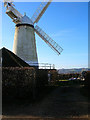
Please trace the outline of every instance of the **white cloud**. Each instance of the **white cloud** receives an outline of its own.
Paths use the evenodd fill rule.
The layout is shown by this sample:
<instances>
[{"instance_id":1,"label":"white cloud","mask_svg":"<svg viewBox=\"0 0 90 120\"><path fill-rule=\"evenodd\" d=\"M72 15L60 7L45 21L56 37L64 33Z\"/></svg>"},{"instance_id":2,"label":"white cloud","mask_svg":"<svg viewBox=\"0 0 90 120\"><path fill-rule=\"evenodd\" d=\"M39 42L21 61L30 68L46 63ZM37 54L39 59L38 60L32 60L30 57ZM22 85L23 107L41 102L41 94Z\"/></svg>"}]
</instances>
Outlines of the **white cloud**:
<instances>
[{"instance_id":1,"label":"white cloud","mask_svg":"<svg viewBox=\"0 0 90 120\"><path fill-rule=\"evenodd\" d=\"M60 37L70 35L70 33L73 31L69 30L61 30L57 32L50 35L52 37Z\"/></svg>"}]
</instances>

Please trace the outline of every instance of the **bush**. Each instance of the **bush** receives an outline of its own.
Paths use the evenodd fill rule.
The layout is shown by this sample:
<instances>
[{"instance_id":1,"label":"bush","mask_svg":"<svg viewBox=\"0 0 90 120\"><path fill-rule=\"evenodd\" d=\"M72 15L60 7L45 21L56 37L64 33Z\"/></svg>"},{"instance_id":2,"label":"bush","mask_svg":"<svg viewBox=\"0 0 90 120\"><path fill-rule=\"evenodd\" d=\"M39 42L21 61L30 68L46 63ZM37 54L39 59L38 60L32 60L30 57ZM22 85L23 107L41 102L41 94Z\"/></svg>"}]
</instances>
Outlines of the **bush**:
<instances>
[{"instance_id":1,"label":"bush","mask_svg":"<svg viewBox=\"0 0 90 120\"><path fill-rule=\"evenodd\" d=\"M69 73L71 74L67 73L69 74L58 74L58 80L66 80L73 77L73 78L77 78L81 75L77 73Z\"/></svg>"},{"instance_id":2,"label":"bush","mask_svg":"<svg viewBox=\"0 0 90 120\"><path fill-rule=\"evenodd\" d=\"M89 102L90 100L90 93L89 95L90 89L90 71L87 71L84 76L85 78L84 85L81 89L81 93L85 96L88 97Z\"/></svg>"},{"instance_id":3,"label":"bush","mask_svg":"<svg viewBox=\"0 0 90 120\"><path fill-rule=\"evenodd\" d=\"M85 77L85 85L89 87L90 89L90 71L87 71Z\"/></svg>"},{"instance_id":4,"label":"bush","mask_svg":"<svg viewBox=\"0 0 90 120\"><path fill-rule=\"evenodd\" d=\"M36 73L34 68L26 67L21 68L19 67L10 67L12 68L8 67L4 67L6 68L2 68L2 97L4 98L9 97L13 98L14 97L18 98L23 97L30 96L30 92L32 95L33 88L34 83L35 85L34 81L36 80L35 75Z\"/></svg>"},{"instance_id":5,"label":"bush","mask_svg":"<svg viewBox=\"0 0 90 120\"><path fill-rule=\"evenodd\" d=\"M19 67L3 67L2 70L2 94L3 100L7 99L8 98L28 98L28 97L32 98L34 94L34 98L36 94L38 95L45 87L48 83L48 71L43 69L39 69L37 70L31 67L21 67L23 68Z\"/></svg>"}]
</instances>

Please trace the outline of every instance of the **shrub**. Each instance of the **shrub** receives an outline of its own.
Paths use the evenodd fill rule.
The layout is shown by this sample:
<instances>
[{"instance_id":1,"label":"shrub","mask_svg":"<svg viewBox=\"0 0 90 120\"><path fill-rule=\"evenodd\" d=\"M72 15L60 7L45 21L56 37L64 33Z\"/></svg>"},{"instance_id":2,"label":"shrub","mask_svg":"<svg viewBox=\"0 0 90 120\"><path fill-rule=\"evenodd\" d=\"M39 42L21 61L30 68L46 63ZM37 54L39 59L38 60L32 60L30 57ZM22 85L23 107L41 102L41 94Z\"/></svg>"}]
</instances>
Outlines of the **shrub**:
<instances>
[{"instance_id":1,"label":"shrub","mask_svg":"<svg viewBox=\"0 0 90 120\"><path fill-rule=\"evenodd\" d=\"M34 80L36 80L35 76L36 72L35 74L35 70L34 68L26 67L21 68L19 67L10 67L12 68L8 67L4 67L6 68L2 68L2 94L3 98L10 97L23 97L30 96L30 92L32 95L32 92L33 88L32 88L35 83L34 82L33 84Z\"/></svg>"}]
</instances>

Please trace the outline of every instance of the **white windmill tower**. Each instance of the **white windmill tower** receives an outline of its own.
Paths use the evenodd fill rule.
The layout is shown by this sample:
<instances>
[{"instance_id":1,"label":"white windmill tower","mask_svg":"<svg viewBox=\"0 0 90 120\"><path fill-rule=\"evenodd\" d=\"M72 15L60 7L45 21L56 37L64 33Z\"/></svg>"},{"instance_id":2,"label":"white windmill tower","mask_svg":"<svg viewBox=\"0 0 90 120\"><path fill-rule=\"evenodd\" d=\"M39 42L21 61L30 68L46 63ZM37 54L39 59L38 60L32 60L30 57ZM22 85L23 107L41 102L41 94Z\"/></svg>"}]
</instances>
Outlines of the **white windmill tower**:
<instances>
[{"instance_id":1,"label":"white windmill tower","mask_svg":"<svg viewBox=\"0 0 90 120\"><path fill-rule=\"evenodd\" d=\"M38 61L36 47L35 32L42 38L45 42L46 43L59 55L62 51L63 49L53 40L38 26L36 25L35 27L34 24L37 23L40 19L41 17L44 13L48 7L52 0L47 1L49 2L42 2L39 7L34 14L31 19L28 16L24 15L24 16L18 12L15 8L13 3L9 1L7 3L7 1L5 2L4 0L4 5L6 8L6 13L13 21L16 25L15 30L14 42L13 47L13 52L18 56L24 60L26 62L31 65L36 66L38 65Z\"/></svg>"}]
</instances>

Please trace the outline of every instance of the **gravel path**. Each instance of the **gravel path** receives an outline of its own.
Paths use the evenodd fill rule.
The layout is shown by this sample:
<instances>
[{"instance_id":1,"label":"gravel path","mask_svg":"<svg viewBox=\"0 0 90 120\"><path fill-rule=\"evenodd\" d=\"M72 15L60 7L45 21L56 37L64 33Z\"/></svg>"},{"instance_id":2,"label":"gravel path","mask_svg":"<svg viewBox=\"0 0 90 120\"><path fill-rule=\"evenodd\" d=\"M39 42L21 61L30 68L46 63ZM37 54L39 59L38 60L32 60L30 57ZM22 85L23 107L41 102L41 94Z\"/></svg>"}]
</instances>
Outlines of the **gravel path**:
<instances>
[{"instance_id":1,"label":"gravel path","mask_svg":"<svg viewBox=\"0 0 90 120\"><path fill-rule=\"evenodd\" d=\"M86 101L88 101L85 97L80 94L80 86L76 86L72 87L68 86L63 86L65 87L57 87L56 89L46 96L47 97L40 102L33 104L22 105L18 107L19 106L14 107L16 106L7 107L6 110L8 112L4 113L6 112L3 113L3 118L32 118L56 118L57 120L61 118L69 118L69 120L71 120L71 118L77 118L77 120L79 120L79 118L88 118L88 104L90 104ZM44 119L40 119L42 120Z\"/></svg>"}]
</instances>

